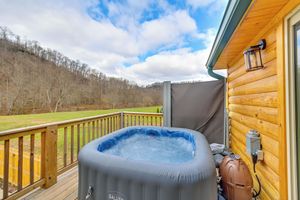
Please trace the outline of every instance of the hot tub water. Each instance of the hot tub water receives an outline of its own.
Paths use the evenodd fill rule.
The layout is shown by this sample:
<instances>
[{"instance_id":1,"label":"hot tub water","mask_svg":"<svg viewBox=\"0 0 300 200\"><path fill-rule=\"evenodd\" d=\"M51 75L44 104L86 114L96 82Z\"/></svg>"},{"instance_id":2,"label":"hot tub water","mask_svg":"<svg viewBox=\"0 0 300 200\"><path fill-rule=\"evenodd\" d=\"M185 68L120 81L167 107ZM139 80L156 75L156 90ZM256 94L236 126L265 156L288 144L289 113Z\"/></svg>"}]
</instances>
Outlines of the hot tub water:
<instances>
[{"instance_id":1,"label":"hot tub water","mask_svg":"<svg viewBox=\"0 0 300 200\"><path fill-rule=\"evenodd\" d=\"M194 157L194 153L193 144L189 141L182 137L176 137L156 136L141 134L134 134L128 138L121 140L116 144L109 148L104 150L103 152L109 154L122 157L128 159L155 162L159 163L176 164L183 163L192 160Z\"/></svg>"}]
</instances>

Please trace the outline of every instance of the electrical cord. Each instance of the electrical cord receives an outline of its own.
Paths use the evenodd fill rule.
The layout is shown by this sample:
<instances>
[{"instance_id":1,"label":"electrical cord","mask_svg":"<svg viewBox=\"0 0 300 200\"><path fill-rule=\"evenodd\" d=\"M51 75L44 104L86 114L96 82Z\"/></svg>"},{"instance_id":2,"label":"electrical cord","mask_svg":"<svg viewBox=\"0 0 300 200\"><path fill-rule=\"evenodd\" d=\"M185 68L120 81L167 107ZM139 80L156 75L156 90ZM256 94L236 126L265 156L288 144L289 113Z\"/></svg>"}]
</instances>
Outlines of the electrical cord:
<instances>
[{"instance_id":1,"label":"electrical cord","mask_svg":"<svg viewBox=\"0 0 300 200\"><path fill-rule=\"evenodd\" d=\"M257 192L253 187L254 192L253 197L255 199L257 199L258 195L259 196L261 192L261 183L259 179L257 173L256 175L256 170L257 156L256 154L252 154L253 170L259 186L259 188Z\"/></svg>"}]
</instances>

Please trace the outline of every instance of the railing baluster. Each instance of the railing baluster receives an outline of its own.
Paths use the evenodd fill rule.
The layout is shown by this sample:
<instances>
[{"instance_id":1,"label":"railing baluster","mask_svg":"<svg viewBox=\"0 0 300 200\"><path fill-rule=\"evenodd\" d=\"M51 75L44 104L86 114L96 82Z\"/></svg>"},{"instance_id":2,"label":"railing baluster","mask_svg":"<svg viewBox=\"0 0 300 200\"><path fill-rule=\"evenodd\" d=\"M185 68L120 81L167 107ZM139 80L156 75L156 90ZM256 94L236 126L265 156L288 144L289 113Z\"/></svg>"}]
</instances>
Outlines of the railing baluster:
<instances>
[{"instance_id":1,"label":"railing baluster","mask_svg":"<svg viewBox=\"0 0 300 200\"><path fill-rule=\"evenodd\" d=\"M128 113L126 116L126 127L129 127L129 121L130 119Z\"/></svg>"},{"instance_id":2,"label":"railing baluster","mask_svg":"<svg viewBox=\"0 0 300 200\"><path fill-rule=\"evenodd\" d=\"M103 135L103 119L101 117L100 122L100 128L99 126L100 130L100 137L104 136Z\"/></svg>"},{"instance_id":3,"label":"railing baluster","mask_svg":"<svg viewBox=\"0 0 300 200\"><path fill-rule=\"evenodd\" d=\"M115 116L112 116L112 132L116 130L115 123L116 119L115 121Z\"/></svg>"},{"instance_id":4,"label":"railing baluster","mask_svg":"<svg viewBox=\"0 0 300 200\"><path fill-rule=\"evenodd\" d=\"M95 121L92 121L92 140L96 139L95 138Z\"/></svg>"},{"instance_id":5,"label":"railing baluster","mask_svg":"<svg viewBox=\"0 0 300 200\"><path fill-rule=\"evenodd\" d=\"M91 124L92 123L88 122L88 128L87 126L88 130L88 134L87 132L88 136L88 142L90 142L91 138L91 128L90 130L91 126Z\"/></svg>"},{"instance_id":6,"label":"railing baluster","mask_svg":"<svg viewBox=\"0 0 300 200\"><path fill-rule=\"evenodd\" d=\"M85 141L86 137L85 132L86 132L85 128L85 124L84 122L82 127L84 128L82 128L83 132L82 139L83 143L83 147L86 143Z\"/></svg>"},{"instance_id":7,"label":"railing baluster","mask_svg":"<svg viewBox=\"0 0 300 200\"><path fill-rule=\"evenodd\" d=\"M80 124L77 124L77 156L78 156L80 149L80 138L81 140L80 135Z\"/></svg>"},{"instance_id":8,"label":"railing baluster","mask_svg":"<svg viewBox=\"0 0 300 200\"><path fill-rule=\"evenodd\" d=\"M119 117L120 119L120 127L119 125L120 129L125 127L125 121L126 123L125 118L124 112L121 112Z\"/></svg>"},{"instance_id":9,"label":"railing baluster","mask_svg":"<svg viewBox=\"0 0 300 200\"><path fill-rule=\"evenodd\" d=\"M99 138L100 136L99 122L101 120L97 120L96 127L96 137Z\"/></svg>"},{"instance_id":10,"label":"railing baluster","mask_svg":"<svg viewBox=\"0 0 300 200\"><path fill-rule=\"evenodd\" d=\"M116 130L119 130L120 128L120 117L118 114L116 117Z\"/></svg>"},{"instance_id":11,"label":"railing baluster","mask_svg":"<svg viewBox=\"0 0 300 200\"><path fill-rule=\"evenodd\" d=\"M71 163L73 163L74 159L74 127L72 124L71 129L71 148L70 152L71 150L71 156L70 154L71 159Z\"/></svg>"},{"instance_id":12,"label":"railing baluster","mask_svg":"<svg viewBox=\"0 0 300 200\"><path fill-rule=\"evenodd\" d=\"M107 133L108 135L111 131L110 126L110 117L108 117L107 120Z\"/></svg>"},{"instance_id":13,"label":"railing baluster","mask_svg":"<svg viewBox=\"0 0 300 200\"><path fill-rule=\"evenodd\" d=\"M106 134L110 133L109 132L109 117L107 117L106 120Z\"/></svg>"},{"instance_id":14,"label":"railing baluster","mask_svg":"<svg viewBox=\"0 0 300 200\"><path fill-rule=\"evenodd\" d=\"M123 128L127 127L127 115L125 113L121 113L121 120L120 125L121 123L121 128ZM123 118L122 120L122 116L123 114Z\"/></svg>"},{"instance_id":15,"label":"railing baluster","mask_svg":"<svg viewBox=\"0 0 300 200\"><path fill-rule=\"evenodd\" d=\"M115 125L116 119L115 121L115 116L113 116L112 119L112 131L115 131L116 129Z\"/></svg>"},{"instance_id":16,"label":"railing baluster","mask_svg":"<svg viewBox=\"0 0 300 200\"><path fill-rule=\"evenodd\" d=\"M9 178L9 145L10 141L9 140L5 140L4 143L4 164L3 175L4 173L3 182L3 197L4 199L8 197Z\"/></svg>"},{"instance_id":17,"label":"railing baluster","mask_svg":"<svg viewBox=\"0 0 300 200\"><path fill-rule=\"evenodd\" d=\"M117 114L115 117L115 129L118 130L119 129L118 125L119 127L119 116Z\"/></svg>"},{"instance_id":18,"label":"railing baluster","mask_svg":"<svg viewBox=\"0 0 300 200\"><path fill-rule=\"evenodd\" d=\"M126 126L126 114L125 114L122 112L120 116L120 128L125 128Z\"/></svg>"},{"instance_id":19,"label":"railing baluster","mask_svg":"<svg viewBox=\"0 0 300 200\"><path fill-rule=\"evenodd\" d=\"M115 119L113 115L111 118L111 125L112 127L111 132L115 131L115 125L114 127L115 121Z\"/></svg>"},{"instance_id":20,"label":"railing baluster","mask_svg":"<svg viewBox=\"0 0 300 200\"><path fill-rule=\"evenodd\" d=\"M103 121L103 136L107 135L106 134L106 118L104 118Z\"/></svg>"},{"instance_id":21,"label":"railing baluster","mask_svg":"<svg viewBox=\"0 0 300 200\"><path fill-rule=\"evenodd\" d=\"M35 134L31 134L30 137L30 184L33 184L34 180L34 156L35 140Z\"/></svg>"},{"instance_id":22,"label":"railing baluster","mask_svg":"<svg viewBox=\"0 0 300 200\"><path fill-rule=\"evenodd\" d=\"M105 134L106 136L109 132L109 127L108 122L109 124L108 118L105 118L105 130L106 130Z\"/></svg>"},{"instance_id":23,"label":"railing baluster","mask_svg":"<svg viewBox=\"0 0 300 200\"><path fill-rule=\"evenodd\" d=\"M63 153L64 167L68 166L67 165L67 127L64 127L64 148Z\"/></svg>"},{"instance_id":24,"label":"railing baluster","mask_svg":"<svg viewBox=\"0 0 300 200\"><path fill-rule=\"evenodd\" d=\"M107 128L106 126L107 133L105 134L109 134L110 132L110 120L108 116L107 121L107 125L106 123Z\"/></svg>"},{"instance_id":25,"label":"railing baluster","mask_svg":"<svg viewBox=\"0 0 300 200\"><path fill-rule=\"evenodd\" d=\"M110 117L106 118L108 119L108 125L107 123L108 127L108 135L111 131L111 118Z\"/></svg>"},{"instance_id":26,"label":"railing baluster","mask_svg":"<svg viewBox=\"0 0 300 200\"><path fill-rule=\"evenodd\" d=\"M116 125L116 130L117 130L121 129L119 127L120 124L119 115L116 115L116 122L115 127Z\"/></svg>"},{"instance_id":27,"label":"railing baluster","mask_svg":"<svg viewBox=\"0 0 300 200\"><path fill-rule=\"evenodd\" d=\"M23 136L21 137L19 137L18 144L19 142L18 147L18 190L19 192L22 188L22 184L23 170Z\"/></svg>"},{"instance_id":28,"label":"railing baluster","mask_svg":"<svg viewBox=\"0 0 300 200\"><path fill-rule=\"evenodd\" d=\"M102 119L102 129L101 127L102 131L102 136L105 136L105 119L106 118Z\"/></svg>"},{"instance_id":29,"label":"railing baluster","mask_svg":"<svg viewBox=\"0 0 300 200\"><path fill-rule=\"evenodd\" d=\"M108 118L110 119L110 124L109 122L110 128L110 132L109 132L110 134L113 130L112 123L112 120L113 122L112 117Z\"/></svg>"},{"instance_id":30,"label":"railing baluster","mask_svg":"<svg viewBox=\"0 0 300 200\"><path fill-rule=\"evenodd\" d=\"M130 115L127 114L126 117L126 127L129 127L130 125Z\"/></svg>"},{"instance_id":31,"label":"railing baluster","mask_svg":"<svg viewBox=\"0 0 300 200\"><path fill-rule=\"evenodd\" d=\"M134 116L136 115L131 115L131 126L134 126Z\"/></svg>"},{"instance_id":32,"label":"railing baluster","mask_svg":"<svg viewBox=\"0 0 300 200\"><path fill-rule=\"evenodd\" d=\"M118 120L117 125L118 129L121 129L121 115L118 115L117 118Z\"/></svg>"}]
</instances>

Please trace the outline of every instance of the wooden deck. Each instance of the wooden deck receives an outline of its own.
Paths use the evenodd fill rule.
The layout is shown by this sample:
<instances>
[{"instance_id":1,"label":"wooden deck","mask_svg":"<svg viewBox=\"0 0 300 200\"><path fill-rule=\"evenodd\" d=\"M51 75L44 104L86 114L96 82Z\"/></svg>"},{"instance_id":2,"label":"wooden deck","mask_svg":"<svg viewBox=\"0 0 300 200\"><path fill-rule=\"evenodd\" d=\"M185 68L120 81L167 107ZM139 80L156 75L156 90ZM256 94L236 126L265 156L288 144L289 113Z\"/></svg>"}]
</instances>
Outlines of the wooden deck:
<instances>
[{"instance_id":1,"label":"wooden deck","mask_svg":"<svg viewBox=\"0 0 300 200\"><path fill-rule=\"evenodd\" d=\"M59 200L72 200L77 199L78 183L78 167L76 166L58 177L58 182L54 185L51 187L47 189L39 189L31 193L24 197L20 198L22 200L54 200L52 199Z\"/></svg>"}]
</instances>

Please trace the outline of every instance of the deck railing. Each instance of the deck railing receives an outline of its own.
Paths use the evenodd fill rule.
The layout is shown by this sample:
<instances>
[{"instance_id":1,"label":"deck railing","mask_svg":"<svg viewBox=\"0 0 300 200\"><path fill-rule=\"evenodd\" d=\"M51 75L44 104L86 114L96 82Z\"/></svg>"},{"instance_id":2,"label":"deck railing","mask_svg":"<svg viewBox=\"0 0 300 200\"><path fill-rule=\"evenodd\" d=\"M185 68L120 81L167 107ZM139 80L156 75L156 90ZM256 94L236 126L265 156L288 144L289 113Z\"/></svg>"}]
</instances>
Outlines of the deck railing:
<instances>
[{"instance_id":1,"label":"deck railing","mask_svg":"<svg viewBox=\"0 0 300 200\"><path fill-rule=\"evenodd\" d=\"M94 139L101 137L121 128L136 125L145 126L143 125L162 126L163 120L162 114L158 113L117 112L109 114L59 122L40 125L4 131L0 132L0 187L2 190L2 199L15 199L22 196L39 187L48 188L55 184L57 180L57 176L77 165L77 158L79 151L85 144Z\"/></svg>"}]
</instances>

